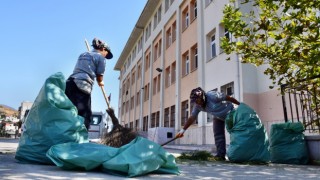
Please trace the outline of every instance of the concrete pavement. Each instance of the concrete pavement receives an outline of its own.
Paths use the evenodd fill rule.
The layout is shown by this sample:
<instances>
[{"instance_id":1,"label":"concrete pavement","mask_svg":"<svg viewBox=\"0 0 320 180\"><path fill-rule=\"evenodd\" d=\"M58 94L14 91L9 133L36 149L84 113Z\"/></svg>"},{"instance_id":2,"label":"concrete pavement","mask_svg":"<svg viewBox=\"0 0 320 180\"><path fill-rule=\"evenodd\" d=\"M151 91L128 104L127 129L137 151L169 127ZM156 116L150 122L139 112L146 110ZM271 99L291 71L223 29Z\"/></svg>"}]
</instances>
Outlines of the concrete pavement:
<instances>
[{"instance_id":1,"label":"concrete pavement","mask_svg":"<svg viewBox=\"0 0 320 180\"><path fill-rule=\"evenodd\" d=\"M201 162L185 160L184 161L178 160L177 161L181 173L180 175L156 174L148 174L140 177L130 178L115 176L101 172L87 171L69 171L63 170L55 166L28 164L18 163L14 158L15 152L18 145L18 139L0 139L0 179L9 180L17 180L15 179L24 180L35 179L40 180L44 179L63 180L67 180L71 179L78 180L91 179L95 180L110 179L172 179L207 179L276 179L320 179L320 166L302 165L271 164L265 165L258 165L238 164L227 162ZM177 156L182 150L184 151L190 149L185 146L176 146L172 145L167 148L168 152L172 153ZM201 146L191 147L194 148L201 148ZM202 147L205 149L211 147Z\"/></svg>"}]
</instances>

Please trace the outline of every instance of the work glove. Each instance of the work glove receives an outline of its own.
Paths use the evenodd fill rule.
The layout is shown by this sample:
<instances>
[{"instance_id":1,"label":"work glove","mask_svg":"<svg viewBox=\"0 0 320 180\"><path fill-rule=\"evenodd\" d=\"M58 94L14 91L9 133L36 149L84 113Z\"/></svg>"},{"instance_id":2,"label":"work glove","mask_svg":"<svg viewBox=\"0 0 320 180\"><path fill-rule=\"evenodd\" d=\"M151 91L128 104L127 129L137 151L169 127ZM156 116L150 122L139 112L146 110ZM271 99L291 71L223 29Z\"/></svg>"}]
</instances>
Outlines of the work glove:
<instances>
[{"instance_id":1,"label":"work glove","mask_svg":"<svg viewBox=\"0 0 320 180\"><path fill-rule=\"evenodd\" d=\"M178 138L182 138L184 135L185 130L183 129L181 129L176 135L175 137Z\"/></svg>"},{"instance_id":2,"label":"work glove","mask_svg":"<svg viewBox=\"0 0 320 180\"><path fill-rule=\"evenodd\" d=\"M104 83L105 82L102 81L98 82L98 85L101 87L105 86L104 85Z\"/></svg>"}]
</instances>

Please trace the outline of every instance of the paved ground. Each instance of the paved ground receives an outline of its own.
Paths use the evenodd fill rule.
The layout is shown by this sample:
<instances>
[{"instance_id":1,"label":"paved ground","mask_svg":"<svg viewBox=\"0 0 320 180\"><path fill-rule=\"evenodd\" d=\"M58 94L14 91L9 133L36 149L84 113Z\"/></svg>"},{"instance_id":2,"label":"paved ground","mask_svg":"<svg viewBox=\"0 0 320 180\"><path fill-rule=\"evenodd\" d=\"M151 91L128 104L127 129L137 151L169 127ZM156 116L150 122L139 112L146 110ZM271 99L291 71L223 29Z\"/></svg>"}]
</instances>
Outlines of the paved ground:
<instances>
[{"instance_id":1,"label":"paved ground","mask_svg":"<svg viewBox=\"0 0 320 180\"><path fill-rule=\"evenodd\" d=\"M203 179L207 180L212 179L271 179L320 179L320 166L291 165L279 164L257 165L252 165L238 164L227 162L207 162L185 161L177 161L181 173L180 175L150 174L134 178L126 178L131 180L138 179L190 179L194 180ZM100 172L72 171L66 171L54 166L43 165L25 164L18 163L14 158L15 152L18 145L18 140L12 139L0 139L0 179L9 180L45 180L49 179L56 180L68 180L72 179L77 180L88 179L92 180L113 179L127 179L125 178L111 175ZM175 155L179 155L181 150L174 149L174 146L172 146L167 150Z\"/></svg>"}]
</instances>

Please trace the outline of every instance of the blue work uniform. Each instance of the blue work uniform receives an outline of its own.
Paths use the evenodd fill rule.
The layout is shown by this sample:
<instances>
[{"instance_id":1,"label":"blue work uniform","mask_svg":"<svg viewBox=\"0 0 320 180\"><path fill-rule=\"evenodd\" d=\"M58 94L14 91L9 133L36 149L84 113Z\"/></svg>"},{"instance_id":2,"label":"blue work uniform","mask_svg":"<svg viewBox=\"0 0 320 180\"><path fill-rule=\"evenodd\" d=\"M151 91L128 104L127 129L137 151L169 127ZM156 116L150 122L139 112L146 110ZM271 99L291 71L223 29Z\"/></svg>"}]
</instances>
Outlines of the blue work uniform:
<instances>
[{"instance_id":1,"label":"blue work uniform","mask_svg":"<svg viewBox=\"0 0 320 180\"><path fill-rule=\"evenodd\" d=\"M102 56L96 49L91 52L86 52L81 54L78 59L73 72L68 79L66 83L66 88L65 93L72 102L78 109L78 115L84 117L84 123L88 131L90 126L92 113L91 106L91 93L94 82L97 75L103 75L105 71L106 62L105 57Z\"/></svg>"},{"instance_id":2,"label":"blue work uniform","mask_svg":"<svg viewBox=\"0 0 320 180\"><path fill-rule=\"evenodd\" d=\"M205 106L203 107L197 104L195 104L191 113L191 116L196 117L197 117L200 111L206 112L211 114L214 116L213 121L213 131L215 140L215 144L217 148L217 156L222 157L226 156L226 150L225 129L225 121L224 121L229 112L231 112L234 108L233 104L230 102L226 101L226 95L223 93L215 91L208 91L205 95L206 103L205 101Z\"/></svg>"},{"instance_id":3,"label":"blue work uniform","mask_svg":"<svg viewBox=\"0 0 320 180\"><path fill-rule=\"evenodd\" d=\"M74 80L79 89L89 94L91 93L94 82L95 79L97 75L103 75L105 71L106 61L105 57L102 56L98 51L94 50L91 52L86 52L80 55L77 62L73 72L71 76Z\"/></svg>"}]
</instances>

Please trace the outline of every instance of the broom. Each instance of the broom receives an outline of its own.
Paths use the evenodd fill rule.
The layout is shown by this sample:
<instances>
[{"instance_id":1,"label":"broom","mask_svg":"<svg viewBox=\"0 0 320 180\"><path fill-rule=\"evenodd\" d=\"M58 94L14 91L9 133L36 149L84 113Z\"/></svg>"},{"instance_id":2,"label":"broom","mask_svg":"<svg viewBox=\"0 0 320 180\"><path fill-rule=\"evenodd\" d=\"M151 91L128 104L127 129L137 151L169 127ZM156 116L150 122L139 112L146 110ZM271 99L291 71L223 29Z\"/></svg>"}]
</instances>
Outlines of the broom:
<instances>
[{"instance_id":1,"label":"broom","mask_svg":"<svg viewBox=\"0 0 320 180\"><path fill-rule=\"evenodd\" d=\"M132 129L130 128L124 127L121 125L120 125L118 120L115 116L114 114L114 110L111 108L109 108L106 110L112 121L113 125L113 127L111 131L105 134L100 143L108 146L115 147L117 148L129 143L133 140L138 136L138 133Z\"/></svg>"}]
</instances>

